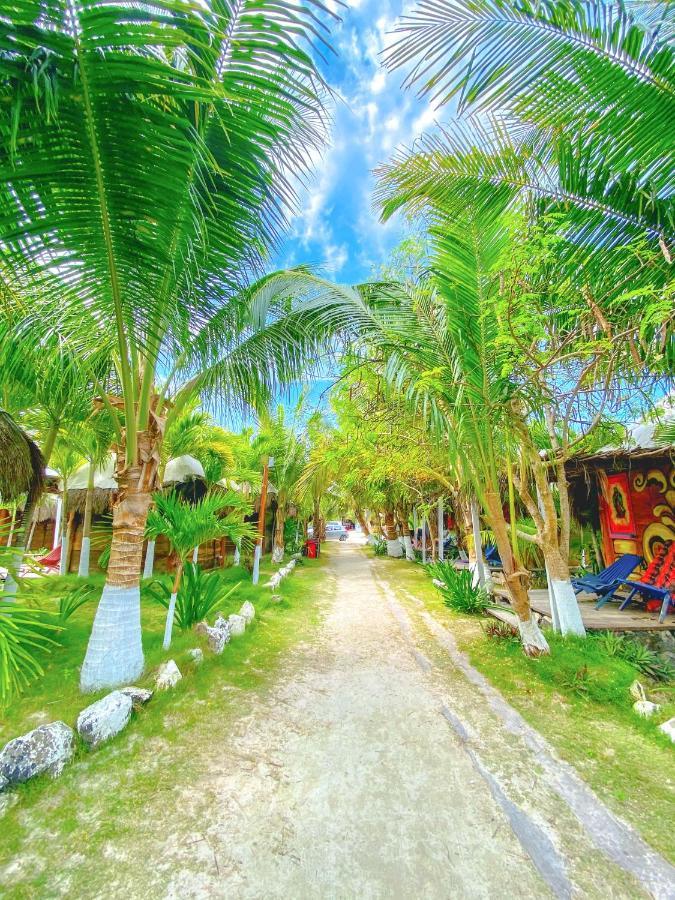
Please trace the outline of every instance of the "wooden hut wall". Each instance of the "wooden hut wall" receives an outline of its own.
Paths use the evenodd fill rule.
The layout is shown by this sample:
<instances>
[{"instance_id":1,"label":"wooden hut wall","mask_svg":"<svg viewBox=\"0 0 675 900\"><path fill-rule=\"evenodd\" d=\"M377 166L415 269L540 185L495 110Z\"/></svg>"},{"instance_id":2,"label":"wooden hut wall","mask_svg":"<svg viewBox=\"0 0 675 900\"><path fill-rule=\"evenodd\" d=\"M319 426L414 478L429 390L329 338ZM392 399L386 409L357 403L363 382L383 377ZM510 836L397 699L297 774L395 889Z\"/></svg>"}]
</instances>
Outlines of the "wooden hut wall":
<instances>
[{"instance_id":1,"label":"wooden hut wall","mask_svg":"<svg viewBox=\"0 0 675 900\"><path fill-rule=\"evenodd\" d=\"M621 460L605 461L595 467L595 477L599 502L600 522L605 560L608 565L624 553L635 553L642 556L649 562L658 548L675 540L675 465L670 457L663 455L634 460L625 457ZM613 524L612 500L607 494L606 476L626 475L628 488L629 516L631 523L626 533L621 533Z\"/></svg>"}]
</instances>

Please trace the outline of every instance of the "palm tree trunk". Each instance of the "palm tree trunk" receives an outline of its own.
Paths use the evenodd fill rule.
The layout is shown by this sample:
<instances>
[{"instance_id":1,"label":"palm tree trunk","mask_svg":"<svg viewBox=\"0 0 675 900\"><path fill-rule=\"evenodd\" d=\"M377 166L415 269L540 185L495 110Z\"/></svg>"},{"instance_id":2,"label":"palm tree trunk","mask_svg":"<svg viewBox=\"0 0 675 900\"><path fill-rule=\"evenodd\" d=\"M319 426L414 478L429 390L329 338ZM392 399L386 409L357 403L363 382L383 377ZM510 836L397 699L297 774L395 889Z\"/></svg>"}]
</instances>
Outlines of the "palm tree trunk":
<instances>
[{"instance_id":1,"label":"palm tree trunk","mask_svg":"<svg viewBox=\"0 0 675 900\"><path fill-rule=\"evenodd\" d=\"M432 510L427 519L429 531L431 550L432 560L436 559L438 543L438 532L436 518Z\"/></svg>"},{"instance_id":2,"label":"palm tree trunk","mask_svg":"<svg viewBox=\"0 0 675 900\"><path fill-rule=\"evenodd\" d=\"M397 516L399 524L399 528L403 539L403 543L406 559L410 561L415 561L415 555L412 540L412 535L409 521L409 517L403 505L402 504L397 507Z\"/></svg>"},{"instance_id":3,"label":"palm tree trunk","mask_svg":"<svg viewBox=\"0 0 675 900\"><path fill-rule=\"evenodd\" d=\"M181 560L177 567L167 613L163 643L163 649L168 650L171 644L172 632L177 596L180 586L183 569L183 564Z\"/></svg>"},{"instance_id":4,"label":"palm tree trunk","mask_svg":"<svg viewBox=\"0 0 675 900\"><path fill-rule=\"evenodd\" d=\"M151 491L155 482L157 463L156 445L160 436L155 431L138 433L138 458L144 460L143 464L127 465L123 447L118 451L117 464L118 498L113 509L112 541L106 581L96 614L81 674L80 687L85 692L132 683L143 671L144 661L141 637L140 612L140 579L144 534L148 511L152 500Z\"/></svg>"},{"instance_id":5,"label":"palm tree trunk","mask_svg":"<svg viewBox=\"0 0 675 900\"><path fill-rule=\"evenodd\" d=\"M60 556L59 571L61 575L67 574L68 568L69 523L69 518L67 510L67 503L68 499L67 484L64 479L64 484L62 500L61 523L61 551Z\"/></svg>"},{"instance_id":6,"label":"palm tree trunk","mask_svg":"<svg viewBox=\"0 0 675 900\"><path fill-rule=\"evenodd\" d=\"M32 503L27 503L22 515L21 524L16 536L15 552L11 555L9 569L2 592L5 600L16 594L19 587L13 575L19 576L25 553L30 546L35 528L34 515L41 498L35 498ZM56 424L50 427L41 450L45 467L47 466L53 450L60 426Z\"/></svg>"},{"instance_id":7,"label":"palm tree trunk","mask_svg":"<svg viewBox=\"0 0 675 900\"><path fill-rule=\"evenodd\" d=\"M83 525L83 533L80 554L78 573L79 577L88 577L89 573L90 557L90 540L95 472L94 461L90 460L89 467L88 480L86 492Z\"/></svg>"},{"instance_id":8,"label":"palm tree trunk","mask_svg":"<svg viewBox=\"0 0 675 900\"><path fill-rule=\"evenodd\" d=\"M11 548L15 527L16 521L16 517L17 509L15 504L12 509L9 532L8 534L6 546Z\"/></svg>"},{"instance_id":9,"label":"palm tree trunk","mask_svg":"<svg viewBox=\"0 0 675 900\"><path fill-rule=\"evenodd\" d=\"M280 504L277 507L275 519L275 529L273 543L272 563L281 563L284 556L284 540L285 510L284 506Z\"/></svg>"},{"instance_id":10,"label":"palm tree trunk","mask_svg":"<svg viewBox=\"0 0 675 900\"><path fill-rule=\"evenodd\" d=\"M486 510L502 562L506 582L514 611L518 617L520 633L524 651L527 655L538 655L549 652L548 643L532 615L528 591L529 573L523 568L516 568L509 535L508 527L503 511L500 496L494 491L485 491Z\"/></svg>"},{"instance_id":11,"label":"palm tree trunk","mask_svg":"<svg viewBox=\"0 0 675 900\"><path fill-rule=\"evenodd\" d=\"M393 509L389 508L385 513L384 524L384 534L387 545L387 555L394 558L400 558L403 554L401 543L398 538L394 513Z\"/></svg>"}]
</instances>

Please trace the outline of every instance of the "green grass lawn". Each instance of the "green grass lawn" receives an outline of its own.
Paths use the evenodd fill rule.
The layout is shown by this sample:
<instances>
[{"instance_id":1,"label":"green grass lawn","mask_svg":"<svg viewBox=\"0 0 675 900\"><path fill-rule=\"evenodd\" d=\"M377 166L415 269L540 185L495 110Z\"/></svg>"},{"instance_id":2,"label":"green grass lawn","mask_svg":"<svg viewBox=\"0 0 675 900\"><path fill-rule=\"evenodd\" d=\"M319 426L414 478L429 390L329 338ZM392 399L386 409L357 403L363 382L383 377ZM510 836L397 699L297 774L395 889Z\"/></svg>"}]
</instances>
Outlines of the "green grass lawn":
<instances>
[{"instance_id":1,"label":"green grass lawn","mask_svg":"<svg viewBox=\"0 0 675 900\"><path fill-rule=\"evenodd\" d=\"M3 897L68 896L105 896L109 887L105 866L81 866L82 859L105 861L113 840L132 834L137 855L143 856L147 817L162 816L178 794L187 792L205 765L218 771L218 746L225 741L237 719L256 706L276 682L274 677L295 645L314 636L333 582L325 573L322 560L304 560L280 585L281 602L271 602L271 589L251 586L249 574L243 569L229 569L228 577L242 582L229 607L236 608L246 599L253 601L257 614L244 635L232 639L221 656L211 655L201 637L176 631L171 650L165 653L161 648L165 611L158 604L142 601L143 636L147 667L138 684L152 686L153 672L162 660L173 657L185 677L174 689L155 695L118 736L93 751L80 744L75 757L57 780L42 776L12 790L8 807L1 818L0 873ZM1 739L12 737L43 721L63 720L73 726L78 712L98 695L82 696L78 690L78 668L82 660L94 610L93 606L80 610L71 621L62 646L49 657L45 676L12 705L3 721ZM198 667L186 656L189 647L203 646L205 659ZM61 589L62 579L51 579L49 591ZM263 567L261 585L272 568L269 563Z\"/></svg>"},{"instance_id":2,"label":"green grass lawn","mask_svg":"<svg viewBox=\"0 0 675 900\"><path fill-rule=\"evenodd\" d=\"M141 607L142 629L146 668L137 685L152 687L155 672L160 663L172 657L185 677L189 675L184 688L190 690L193 682L200 683L216 675L214 668L227 670L229 675L246 678L246 671L238 672L237 667L252 642L266 632L266 626L259 627L262 619L269 626L268 619L279 615L290 602L306 590L307 584L319 578L318 562L309 560L296 567L293 573L282 582L280 593L285 598L281 604L271 603L271 590L262 586L274 568L267 559L262 565L259 586L252 585L250 572L240 566L224 570L226 581L239 586L218 610L227 614L238 611L245 599L251 601L256 609L256 618L244 636L232 640L221 657L215 657L208 651L206 639L191 631L183 632L174 624L172 643L169 652L162 649L166 610L143 591ZM9 740L43 723L61 720L73 726L79 712L88 704L106 694L107 690L85 696L79 692L79 670L83 661L100 590L105 576L97 575L84 579L70 575L46 577L31 585L31 595L43 609L55 608L60 595L74 587L87 584L96 589L93 601L79 608L68 620L62 633L58 635L59 646L39 655L45 673L0 713L0 746ZM188 649L201 646L206 662L199 669L188 655Z\"/></svg>"},{"instance_id":3,"label":"green grass lawn","mask_svg":"<svg viewBox=\"0 0 675 900\"><path fill-rule=\"evenodd\" d=\"M426 608L454 634L460 648L467 653L473 665L489 679L530 724L549 740L560 756L574 766L595 791L618 814L636 826L647 842L675 862L675 845L672 839L673 793L675 786L675 747L656 725L675 715L675 686L652 683L626 662L604 654L593 639L566 638L547 632L552 654L535 659L525 657L518 642L488 640L482 628L490 619L459 615L447 608L422 567L383 559L381 569L391 566L391 586L405 602L404 589L423 601ZM651 699L663 705L655 719L643 720L634 713L628 688L637 677L646 688Z\"/></svg>"}]
</instances>

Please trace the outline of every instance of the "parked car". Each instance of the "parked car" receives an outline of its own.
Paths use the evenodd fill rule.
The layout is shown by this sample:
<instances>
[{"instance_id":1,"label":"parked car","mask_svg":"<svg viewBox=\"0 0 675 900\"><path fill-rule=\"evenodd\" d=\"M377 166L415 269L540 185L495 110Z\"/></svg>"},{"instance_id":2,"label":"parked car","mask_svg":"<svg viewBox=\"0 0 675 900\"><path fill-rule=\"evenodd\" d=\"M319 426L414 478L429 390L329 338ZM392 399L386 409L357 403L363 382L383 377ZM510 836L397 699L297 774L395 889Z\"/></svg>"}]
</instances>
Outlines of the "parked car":
<instances>
[{"instance_id":1,"label":"parked car","mask_svg":"<svg viewBox=\"0 0 675 900\"><path fill-rule=\"evenodd\" d=\"M325 527L326 540L332 540L347 541L349 532L340 521L328 521ZM310 538L314 536L312 524L307 528L307 534Z\"/></svg>"}]
</instances>

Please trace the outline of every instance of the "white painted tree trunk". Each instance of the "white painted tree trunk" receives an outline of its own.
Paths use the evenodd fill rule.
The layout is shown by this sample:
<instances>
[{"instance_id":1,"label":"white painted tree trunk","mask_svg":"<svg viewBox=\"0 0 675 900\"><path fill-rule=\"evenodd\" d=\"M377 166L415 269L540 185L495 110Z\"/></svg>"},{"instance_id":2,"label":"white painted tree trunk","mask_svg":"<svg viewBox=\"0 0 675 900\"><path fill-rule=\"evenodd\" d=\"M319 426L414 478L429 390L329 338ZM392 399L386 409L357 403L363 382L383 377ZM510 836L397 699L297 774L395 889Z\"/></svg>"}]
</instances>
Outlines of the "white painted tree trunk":
<instances>
[{"instance_id":1,"label":"white painted tree trunk","mask_svg":"<svg viewBox=\"0 0 675 900\"><path fill-rule=\"evenodd\" d=\"M193 548L192 561L193 565L197 565L198 561L199 551L199 547L197 546Z\"/></svg>"},{"instance_id":2,"label":"white painted tree trunk","mask_svg":"<svg viewBox=\"0 0 675 900\"><path fill-rule=\"evenodd\" d=\"M59 496L56 503L55 522L52 549L56 549L59 543L61 527L62 509L63 506L61 497Z\"/></svg>"},{"instance_id":3,"label":"white painted tree trunk","mask_svg":"<svg viewBox=\"0 0 675 900\"><path fill-rule=\"evenodd\" d=\"M444 559L444 527L443 504L443 498L439 496L437 514L438 518L438 558L441 563Z\"/></svg>"},{"instance_id":4,"label":"white painted tree trunk","mask_svg":"<svg viewBox=\"0 0 675 900\"><path fill-rule=\"evenodd\" d=\"M400 540L397 538L393 540L386 539L387 547L387 556L395 558L401 558L403 555L403 549Z\"/></svg>"},{"instance_id":5,"label":"white painted tree trunk","mask_svg":"<svg viewBox=\"0 0 675 900\"><path fill-rule=\"evenodd\" d=\"M284 547L279 545L275 545L273 549L272 558L272 562L276 564L283 562L284 551Z\"/></svg>"},{"instance_id":6,"label":"white painted tree trunk","mask_svg":"<svg viewBox=\"0 0 675 900\"><path fill-rule=\"evenodd\" d=\"M87 578L89 574L90 556L90 550L91 542L90 537L86 536L82 538L78 570L78 576Z\"/></svg>"},{"instance_id":7,"label":"white painted tree trunk","mask_svg":"<svg viewBox=\"0 0 675 900\"><path fill-rule=\"evenodd\" d=\"M585 638L586 633L577 599L571 581L550 578L550 589L552 597L552 607L554 599L560 631L563 635L572 634Z\"/></svg>"},{"instance_id":8,"label":"white painted tree trunk","mask_svg":"<svg viewBox=\"0 0 675 900\"><path fill-rule=\"evenodd\" d=\"M61 551L59 565L59 574L63 575L67 574L68 548L68 544L69 544L67 531L63 531L61 543Z\"/></svg>"},{"instance_id":9,"label":"white painted tree trunk","mask_svg":"<svg viewBox=\"0 0 675 900\"><path fill-rule=\"evenodd\" d=\"M527 621L518 620L518 625L522 644L525 651L531 655L538 653L548 653L550 650L549 646L535 619L532 617Z\"/></svg>"},{"instance_id":10,"label":"white painted tree trunk","mask_svg":"<svg viewBox=\"0 0 675 900\"><path fill-rule=\"evenodd\" d=\"M82 691L90 692L132 683L142 674L144 664L141 635L140 608L140 586L126 588L106 584L96 613L85 659L81 670L80 685Z\"/></svg>"},{"instance_id":11,"label":"white painted tree trunk","mask_svg":"<svg viewBox=\"0 0 675 900\"><path fill-rule=\"evenodd\" d=\"M480 524L478 508L475 498L471 498L471 510L472 528L474 544L474 549L476 557L476 568L478 583L481 589L487 589L486 576L486 565L484 559L480 533Z\"/></svg>"},{"instance_id":12,"label":"white painted tree trunk","mask_svg":"<svg viewBox=\"0 0 675 900\"><path fill-rule=\"evenodd\" d=\"M258 584L259 578L260 561L262 553L262 549L260 543L256 543L254 553L253 565L252 580L253 585Z\"/></svg>"},{"instance_id":13,"label":"white painted tree trunk","mask_svg":"<svg viewBox=\"0 0 675 900\"><path fill-rule=\"evenodd\" d=\"M163 643L163 649L167 651L170 647L177 595L174 591L171 595L166 619Z\"/></svg>"},{"instance_id":14,"label":"white painted tree trunk","mask_svg":"<svg viewBox=\"0 0 675 900\"><path fill-rule=\"evenodd\" d=\"M144 579L152 577L154 569L155 540L148 540L146 549L146 553L143 572L143 577Z\"/></svg>"},{"instance_id":15,"label":"white painted tree trunk","mask_svg":"<svg viewBox=\"0 0 675 900\"><path fill-rule=\"evenodd\" d=\"M405 551L405 556L407 560L411 561L415 561L415 555L411 537L410 534L404 534L403 540Z\"/></svg>"}]
</instances>

